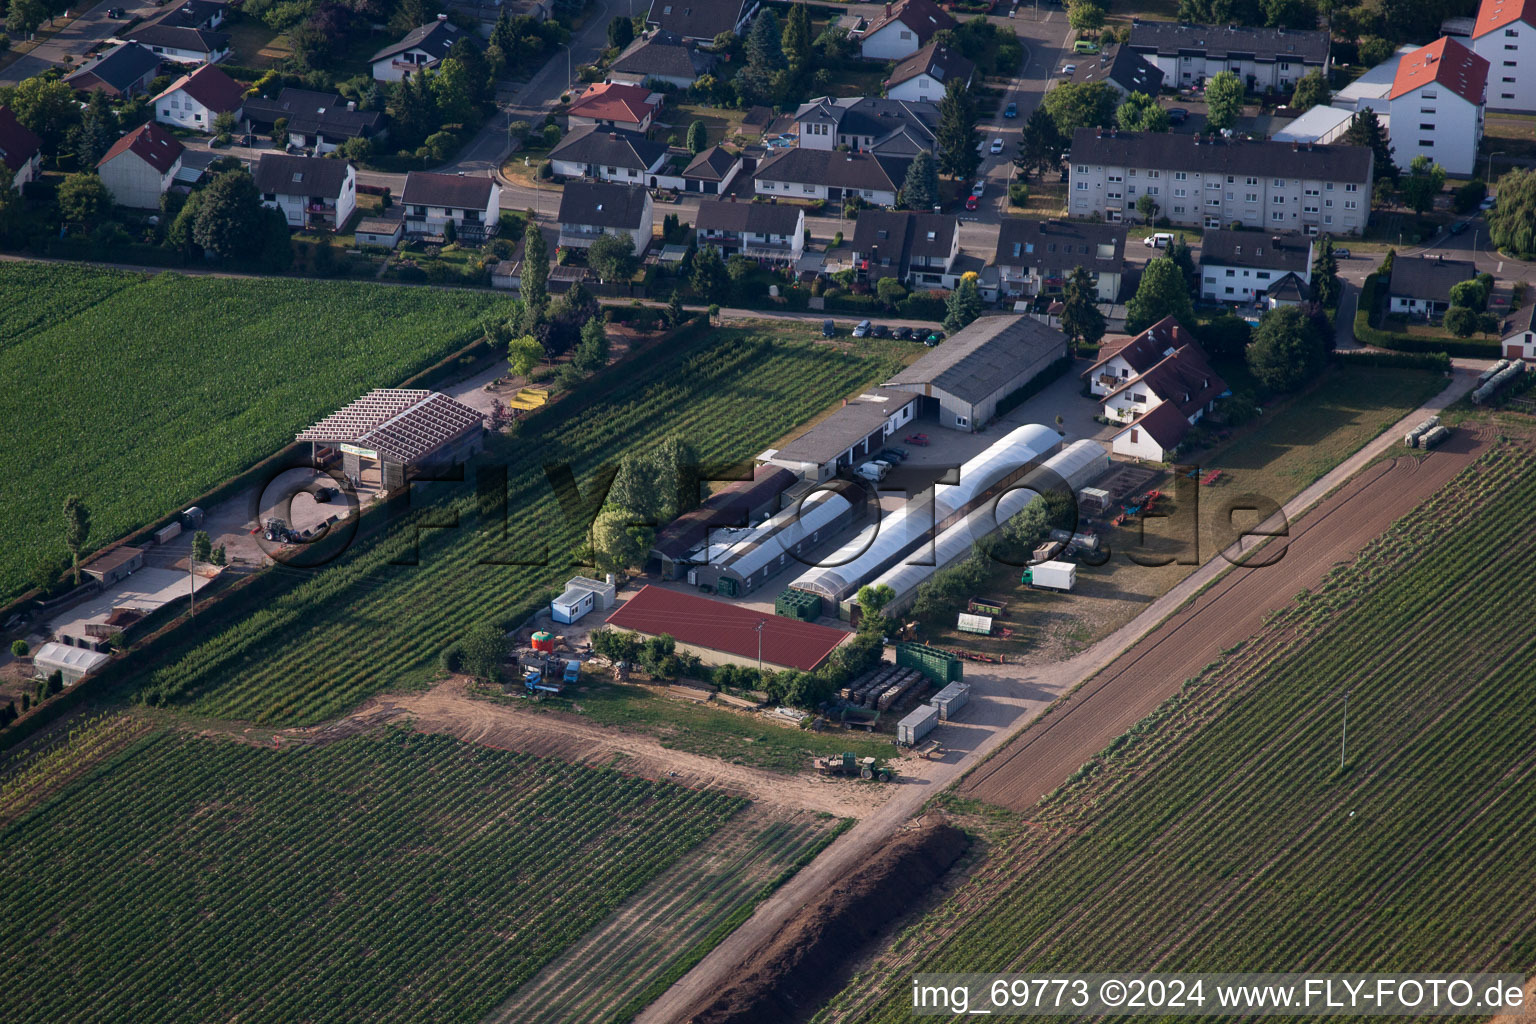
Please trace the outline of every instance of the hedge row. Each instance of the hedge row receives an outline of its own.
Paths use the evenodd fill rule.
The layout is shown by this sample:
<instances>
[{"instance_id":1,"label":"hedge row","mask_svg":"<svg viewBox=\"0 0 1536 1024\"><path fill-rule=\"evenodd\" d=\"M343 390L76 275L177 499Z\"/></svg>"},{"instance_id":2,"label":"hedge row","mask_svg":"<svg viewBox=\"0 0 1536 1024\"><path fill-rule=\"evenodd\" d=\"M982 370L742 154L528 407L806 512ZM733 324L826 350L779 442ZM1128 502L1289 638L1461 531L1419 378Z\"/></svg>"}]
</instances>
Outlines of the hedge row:
<instances>
[{"instance_id":1,"label":"hedge row","mask_svg":"<svg viewBox=\"0 0 1536 1024\"><path fill-rule=\"evenodd\" d=\"M1365 351L1336 351L1335 354L1341 363L1347 364L1393 368L1425 369L1440 372L1449 372L1451 368L1451 357L1443 352L1387 352Z\"/></svg>"},{"instance_id":2,"label":"hedge row","mask_svg":"<svg viewBox=\"0 0 1536 1024\"><path fill-rule=\"evenodd\" d=\"M1372 326L1369 321L1378 301L1379 273L1371 273L1362 285L1354 323L1354 333L1357 340L1366 345L1410 353L1441 353L1446 355L1474 358L1498 358L1500 351L1498 340L1484 341L1426 338L1383 330Z\"/></svg>"}]
</instances>

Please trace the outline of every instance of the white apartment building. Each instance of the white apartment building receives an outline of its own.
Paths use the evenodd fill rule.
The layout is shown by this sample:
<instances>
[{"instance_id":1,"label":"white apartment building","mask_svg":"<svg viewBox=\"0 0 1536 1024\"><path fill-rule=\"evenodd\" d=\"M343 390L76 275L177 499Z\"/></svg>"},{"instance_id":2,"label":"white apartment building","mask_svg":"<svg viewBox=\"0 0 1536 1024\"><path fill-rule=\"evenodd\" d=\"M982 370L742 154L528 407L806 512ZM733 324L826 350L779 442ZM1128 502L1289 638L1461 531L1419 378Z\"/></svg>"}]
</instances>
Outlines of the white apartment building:
<instances>
[{"instance_id":1,"label":"white apartment building","mask_svg":"<svg viewBox=\"0 0 1536 1024\"><path fill-rule=\"evenodd\" d=\"M1287 93L1304 74L1319 70L1326 75L1329 65L1329 32L1321 30L1219 26L1133 20L1128 47L1158 67L1163 74L1165 86L1185 87L1208 79L1222 71L1234 71L1251 92L1272 89Z\"/></svg>"},{"instance_id":2,"label":"white apartment building","mask_svg":"<svg viewBox=\"0 0 1536 1024\"><path fill-rule=\"evenodd\" d=\"M1069 209L1072 217L1099 216L1110 222L1121 222L1142 194L1151 196L1162 214L1178 225L1309 234L1360 235L1370 214L1373 156L1369 148L1219 139L1172 133L1136 133L1078 127L1072 140Z\"/></svg>"},{"instance_id":3,"label":"white apartment building","mask_svg":"<svg viewBox=\"0 0 1536 1024\"><path fill-rule=\"evenodd\" d=\"M1470 40L1471 49L1490 64L1486 102L1490 110L1536 112L1536 0L1482 0Z\"/></svg>"},{"instance_id":4,"label":"white apartment building","mask_svg":"<svg viewBox=\"0 0 1536 1024\"><path fill-rule=\"evenodd\" d=\"M1215 229L1205 232L1202 239L1200 260L1201 298L1210 301L1248 303L1260 298L1289 275L1293 275L1304 285L1310 285L1313 248L1311 239L1303 235L1275 235Z\"/></svg>"},{"instance_id":5,"label":"white apartment building","mask_svg":"<svg viewBox=\"0 0 1536 1024\"><path fill-rule=\"evenodd\" d=\"M1444 37L1405 56L1399 61L1389 100L1390 131L1396 164L1406 168L1416 156L1424 155L1439 164L1453 177L1473 177L1484 126L1484 101L1490 62L1450 37Z\"/></svg>"}]
</instances>

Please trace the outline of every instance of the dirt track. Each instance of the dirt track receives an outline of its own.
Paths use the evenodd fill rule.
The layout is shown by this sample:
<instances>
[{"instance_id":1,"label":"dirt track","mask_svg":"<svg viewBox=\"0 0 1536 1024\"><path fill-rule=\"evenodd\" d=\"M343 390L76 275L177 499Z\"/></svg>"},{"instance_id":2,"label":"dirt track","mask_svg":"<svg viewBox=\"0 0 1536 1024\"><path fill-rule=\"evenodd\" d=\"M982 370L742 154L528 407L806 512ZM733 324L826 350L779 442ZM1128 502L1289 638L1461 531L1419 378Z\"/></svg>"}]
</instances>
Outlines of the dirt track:
<instances>
[{"instance_id":1,"label":"dirt track","mask_svg":"<svg viewBox=\"0 0 1536 1024\"><path fill-rule=\"evenodd\" d=\"M379 696L336 724L308 734L308 738L320 741L390 721L409 718L415 730L448 735L476 744L583 763L607 763L622 757L621 770L627 773L697 787L706 786L771 805L826 812L843 817L863 817L879 804L884 787L863 785L857 782L788 775L722 762L714 758L666 748L653 738L597 726L570 715L528 711L470 697L460 677L421 693Z\"/></svg>"},{"instance_id":2,"label":"dirt track","mask_svg":"<svg viewBox=\"0 0 1536 1024\"><path fill-rule=\"evenodd\" d=\"M1034 725L965 780L958 790L968 796L1022 811L1064 782L1084 761L1153 710L1221 652L1256 633L1265 614L1318 583L1337 564L1353 557L1366 543L1465 468L1483 446L1481 439L1463 431L1423 461L1406 456L1370 467L1293 527L1282 559L1271 567L1235 568L1077 691L1062 708Z\"/></svg>"}]
</instances>

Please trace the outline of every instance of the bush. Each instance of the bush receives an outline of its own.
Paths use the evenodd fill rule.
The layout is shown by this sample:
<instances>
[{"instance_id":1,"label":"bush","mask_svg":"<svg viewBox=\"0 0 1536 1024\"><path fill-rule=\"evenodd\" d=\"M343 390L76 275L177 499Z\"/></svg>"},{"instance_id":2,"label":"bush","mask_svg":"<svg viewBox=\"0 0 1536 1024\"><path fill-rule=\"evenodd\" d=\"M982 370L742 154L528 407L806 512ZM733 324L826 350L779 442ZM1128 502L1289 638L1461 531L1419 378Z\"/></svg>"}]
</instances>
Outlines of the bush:
<instances>
[{"instance_id":1,"label":"bush","mask_svg":"<svg viewBox=\"0 0 1536 1024\"><path fill-rule=\"evenodd\" d=\"M1341 365L1356 365L1391 368L1421 369L1444 373L1450 372L1452 367L1451 357L1443 352L1381 352L1360 350L1362 351L1337 351L1333 354Z\"/></svg>"},{"instance_id":2,"label":"bush","mask_svg":"<svg viewBox=\"0 0 1536 1024\"><path fill-rule=\"evenodd\" d=\"M1455 190L1453 194L1452 203L1454 210L1459 214L1469 213L1477 209L1487 194L1487 186L1481 179L1475 179Z\"/></svg>"},{"instance_id":3,"label":"bush","mask_svg":"<svg viewBox=\"0 0 1536 1024\"><path fill-rule=\"evenodd\" d=\"M898 303L896 309L898 314L905 318L926 320L941 322L946 314L946 304L947 292L932 292L918 291L910 294Z\"/></svg>"},{"instance_id":4,"label":"bush","mask_svg":"<svg viewBox=\"0 0 1536 1024\"><path fill-rule=\"evenodd\" d=\"M440 652L438 662L440 671L446 674L457 674L461 668L463 656L463 648L461 642L455 641L446 647Z\"/></svg>"},{"instance_id":5,"label":"bush","mask_svg":"<svg viewBox=\"0 0 1536 1024\"><path fill-rule=\"evenodd\" d=\"M11 652L15 658L22 658L28 655L30 648L24 640L19 639L12 641L11 648Z\"/></svg>"},{"instance_id":6,"label":"bush","mask_svg":"<svg viewBox=\"0 0 1536 1024\"><path fill-rule=\"evenodd\" d=\"M1015 182L1009 186L1009 201L1012 206L1023 208L1026 205L1029 197L1029 189L1026 183L1020 182Z\"/></svg>"}]
</instances>

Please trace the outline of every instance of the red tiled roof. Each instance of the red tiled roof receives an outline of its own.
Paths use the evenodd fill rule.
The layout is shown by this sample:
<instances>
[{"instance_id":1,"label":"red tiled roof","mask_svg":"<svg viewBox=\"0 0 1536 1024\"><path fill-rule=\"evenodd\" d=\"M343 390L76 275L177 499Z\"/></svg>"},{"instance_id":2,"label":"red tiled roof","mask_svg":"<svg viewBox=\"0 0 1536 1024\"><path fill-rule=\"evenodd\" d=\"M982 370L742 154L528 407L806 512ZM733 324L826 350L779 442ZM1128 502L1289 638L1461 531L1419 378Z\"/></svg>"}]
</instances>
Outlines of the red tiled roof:
<instances>
[{"instance_id":1,"label":"red tiled roof","mask_svg":"<svg viewBox=\"0 0 1536 1024\"><path fill-rule=\"evenodd\" d=\"M216 113L233 112L242 106L243 88L216 65L207 64L173 82L156 100L179 90L183 91L205 107Z\"/></svg>"},{"instance_id":2,"label":"red tiled roof","mask_svg":"<svg viewBox=\"0 0 1536 1024\"><path fill-rule=\"evenodd\" d=\"M1536 0L1482 0L1471 37L1476 39L1492 31L1503 28L1520 20L1536 27Z\"/></svg>"},{"instance_id":3,"label":"red tiled roof","mask_svg":"<svg viewBox=\"0 0 1536 1024\"><path fill-rule=\"evenodd\" d=\"M97 166L101 167L129 150L162 174L168 172L183 152L183 145L166 130L154 122L149 122L120 138L98 162Z\"/></svg>"},{"instance_id":4,"label":"red tiled roof","mask_svg":"<svg viewBox=\"0 0 1536 1024\"><path fill-rule=\"evenodd\" d=\"M904 0L893 7L888 4L884 15L874 21L864 33L865 39L898 20L914 33L920 46L926 45L933 35L942 30L957 28L956 20L930 0Z\"/></svg>"},{"instance_id":5,"label":"red tiled roof","mask_svg":"<svg viewBox=\"0 0 1536 1024\"><path fill-rule=\"evenodd\" d=\"M1483 102L1489 65L1487 60L1450 37L1443 37L1406 55L1399 62L1389 98L1395 99L1426 85L1437 83L1445 86L1472 104L1479 105Z\"/></svg>"},{"instance_id":6,"label":"red tiled roof","mask_svg":"<svg viewBox=\"0 0 1536 1024\"><path fill-rule=\"evenodd\" d=\"M0 156L13 173L17 171L40 150L40 138L19 122L10 108L0 106Z\"/></svg>"},{"instance_id":7,"label":"red tiled roof","mask_svg":"<svg viewBox=\"0 0 1536 1024\"><path fill-rule=\"evenodd\" d=\"M1210 368L1202 350L1197 345L1189 344L1178 349L1138 376L1126 381L1105 397L1105 401L1132 387L1143 387L1162 400L1162 404L1172 405L1188 417L1227 390L1226 382Z\"/></svg>"},{"instance_id":8,"label":"red tiled roof","mask_svg":"<svg viewBox=\"0 0 1536 1024\"><path fill-rule=\"evenodd\" d=\"M1173 403L1164 403L1155 407L1142 416L1125 427L1118 436L1124 435L1133 429L1141 429L1150 435L1165 452L1177 447L1187 434L1191 426L1186 417L1180 413Z\"/></svg>"},{"instance_id":9,"label":"red tiled roof","mask_svg":"<svg viewBox=\"0 0 1536 1024\"><path fill-rule=\"evenodd\" d=\"M762 622L761 648L763 664L812 671L850 634L840 630L756 611L737 605L648 584L609 616L607 625L654 635L668 633L680 643L754 660L758 657L758 624Z\"/></svg>"},{"instance_id":10,"label":"red tiled roof","mask_svg":"<svg viewBox=\"0 0 1536 1024\"><path fill-rule=\"evenodd\" d=\"M1136 374L1143 374L1165 358L1169 351L1196 344L1196 339L1172 316L1164 318L1134 337L1113 346L1101 345L1098 360L1080 376L1087 377L1117 355L1122 357Z\"/></svg>"},{"instance_id":11,"label":"red tiled roof","mask_svg":"<svg viewBox=\"0 0 1536 1024\"><path fill-rule=\"evenodd\" d=\"M626 84L603 83L591 85L577 100L568 111L569 115L603 120L622 121L639 123L654 111L654 104L648 102L650 91L644 87Z\"/></svg>"}]
</instances>

